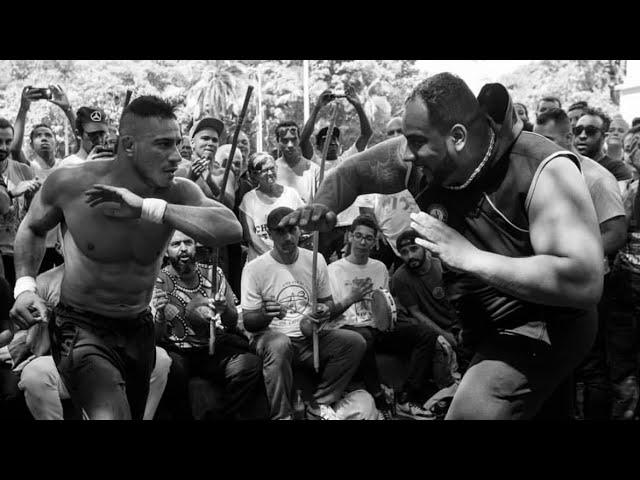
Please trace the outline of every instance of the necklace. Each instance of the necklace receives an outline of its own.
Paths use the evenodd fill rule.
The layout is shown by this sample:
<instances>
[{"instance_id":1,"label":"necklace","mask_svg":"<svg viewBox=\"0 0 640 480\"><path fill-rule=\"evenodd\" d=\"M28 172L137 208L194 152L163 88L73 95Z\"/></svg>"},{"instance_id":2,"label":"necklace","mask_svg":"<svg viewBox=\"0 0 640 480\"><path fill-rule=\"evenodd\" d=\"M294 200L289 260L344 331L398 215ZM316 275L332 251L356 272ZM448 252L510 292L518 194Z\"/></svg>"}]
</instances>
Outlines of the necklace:
<instances>
[{"instance_id":1,"label":"necklace","mask_svg":"<svg viewBox=\"0 0 640 480\"><path fill-rule=\"evenodd\" d=\"M486 153L483 159L478 166L472 173L470 177L462 185L456 186L444 186L443 188L450 190L461 190L466 188L474 179L479 173L487 162L493 153L493 149L495 141L495 134L491 128L490 132L491 134L490 143Z\"/></svg>"}]
</instances>

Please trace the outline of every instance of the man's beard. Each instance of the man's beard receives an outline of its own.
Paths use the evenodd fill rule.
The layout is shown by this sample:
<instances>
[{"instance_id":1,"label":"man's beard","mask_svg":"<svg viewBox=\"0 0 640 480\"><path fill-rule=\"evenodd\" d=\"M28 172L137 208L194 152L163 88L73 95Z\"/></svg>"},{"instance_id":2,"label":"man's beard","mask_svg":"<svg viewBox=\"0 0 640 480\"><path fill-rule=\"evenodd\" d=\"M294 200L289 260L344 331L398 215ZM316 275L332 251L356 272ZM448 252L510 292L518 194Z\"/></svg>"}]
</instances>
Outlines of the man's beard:
<instances>
[{"instance_id":1,"label":"man's beard","mask_svg":"<svg viewBox=\"0 0 640 480\"><path fill-rule=\"evenodd\" d=\"M411 260L407 263L407 267L411 270L417 270L421 268L424 264L426 260L426 254L422 259L417 261L413 259Z\"/></svg>"},{"instance_id":2,"label":"man's beard","mask_svg":"<svg viewBox=\"0 0 640 480\"><path fill-rule=\"evenodd\" d=\"M180 275L182 275L187 273L191 273L194 269L196 264L195 256L191 256L187 259L183 260L179 257L169 259L170 263L176 272Z\"/></svg>"}]
</instances>

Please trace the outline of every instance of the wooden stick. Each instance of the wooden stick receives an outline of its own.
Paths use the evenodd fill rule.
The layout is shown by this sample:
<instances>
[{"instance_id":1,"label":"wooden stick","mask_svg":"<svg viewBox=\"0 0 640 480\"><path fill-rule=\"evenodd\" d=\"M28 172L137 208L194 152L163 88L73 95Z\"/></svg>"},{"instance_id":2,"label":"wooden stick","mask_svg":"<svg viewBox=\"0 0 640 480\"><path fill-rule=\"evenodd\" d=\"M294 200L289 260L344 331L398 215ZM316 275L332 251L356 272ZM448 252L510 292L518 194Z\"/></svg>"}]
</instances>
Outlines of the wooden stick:
<instances>
[{"instance_id":1,"label":"wooden stick","mask_svg":"<svg viewBox=\"0 0 640 480\"><path fill-rule=\"evenodd\" d=\"M132 94L132 91L127 89L125 98L124 107L126 108L130 102Z\"/></svg>"},{"instance_id":2,"label":"wooden stick","mask_svg":"<svg viewBox=\"0 0 640 480\"><path fill-rule=\"evenodd\" d=\"M221 202L224 197L226 186L228 180L230 169L235 153L237 145L238 137L242 127L248 107L250 98L254 87L249 84L245 97L242 109L235 129L230 152L221 185L221 190L219 198Z\"/></svg>"},{"instance_id":3,"label":"wooden stick","mask_svg":"<svg viewBox=\"0 0 640 480\"><path fill-rule=\"evenodd\" d=\"M317 261L319 242L319 233L316 229L313 234L313 251L312 282L312 312L316 314L317 306ZM334 128L338 110L338 105L334 104L329 127L327 133L323 147L320 170L318 189L323 180L326 159L328 148L332 138L332 133ZM320 368L319 361L319 351L318 328L317 324L313 321L312 326L313 357L314 368L317 374Z\"/></svg>"}]
</instances>

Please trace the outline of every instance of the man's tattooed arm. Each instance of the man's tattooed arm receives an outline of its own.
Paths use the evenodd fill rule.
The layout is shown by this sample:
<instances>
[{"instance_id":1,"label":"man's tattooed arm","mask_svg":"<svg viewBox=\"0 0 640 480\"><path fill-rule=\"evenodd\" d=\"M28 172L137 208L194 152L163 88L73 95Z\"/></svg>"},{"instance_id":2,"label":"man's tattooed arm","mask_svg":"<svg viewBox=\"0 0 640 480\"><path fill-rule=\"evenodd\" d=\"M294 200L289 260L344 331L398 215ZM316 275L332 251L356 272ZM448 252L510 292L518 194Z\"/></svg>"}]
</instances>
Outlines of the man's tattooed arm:
<instances>
[{"instance_id":1,"label":"man's tattooed arm","mask_svg":"<svg viewBox=\"0 0 640 480\"><path fill-rule=\"evenodd\" d=\"M339 213L351 205L358 195L373 193L389 194L399 192L406 188L405 179L409 165L402 160L405 151L406 141L405 137L396 137L350 157L328 173L323 182L313 203L324 204L335 213Z\"/></svg>"}]
</instances>

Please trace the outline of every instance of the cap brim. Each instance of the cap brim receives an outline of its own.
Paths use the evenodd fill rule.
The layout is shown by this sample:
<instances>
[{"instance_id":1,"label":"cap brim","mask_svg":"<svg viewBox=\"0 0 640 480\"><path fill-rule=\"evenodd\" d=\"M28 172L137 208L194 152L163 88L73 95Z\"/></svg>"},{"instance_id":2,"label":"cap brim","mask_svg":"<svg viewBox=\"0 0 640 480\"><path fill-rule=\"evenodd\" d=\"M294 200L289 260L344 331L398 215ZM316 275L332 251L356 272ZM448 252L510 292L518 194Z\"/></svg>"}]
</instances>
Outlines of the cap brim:
<instances>
[{"instance_id":1,"label":"cap brim","mask_svg":"<svg viewBox=\"0 0 640 480\"><path fill-rule=\"evenodd\" d=\"M222 121L214 118L205 118L196 123L190 136L192 137L198 132L204 129L208 128L212 129L217 132L219 136L222 136L224 129L224 125Z\"/></svg>"},{"instance_id":2,"label":"cap brim","mask_svg":"<svg viewBox=\"0 0 640 480\"><path fill-rule=\"evenodd\" d=\"M108 133L108 126L106 123L98 122L89 122L82 124L83 130L87 133L92 133L102 131Z\"/></svg>"}]
</instances>

